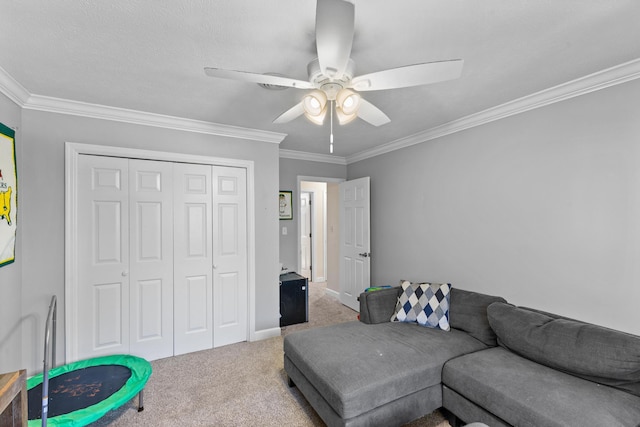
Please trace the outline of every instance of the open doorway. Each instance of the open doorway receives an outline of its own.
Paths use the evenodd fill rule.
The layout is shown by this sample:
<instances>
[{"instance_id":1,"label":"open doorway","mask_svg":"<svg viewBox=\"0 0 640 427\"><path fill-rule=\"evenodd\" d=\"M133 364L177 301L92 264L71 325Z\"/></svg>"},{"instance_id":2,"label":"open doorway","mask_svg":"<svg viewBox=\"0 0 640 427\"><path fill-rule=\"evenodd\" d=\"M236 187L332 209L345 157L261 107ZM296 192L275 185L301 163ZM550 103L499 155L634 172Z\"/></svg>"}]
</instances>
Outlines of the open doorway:
<instances>
[{"instance_id":1,"label":"open doorway","mask_svg":"<svg viewBox=\"0 0 640 427\"><path fill-rule=\"evenodd\" d=\"M339 299L339 184L344 179L298 176L298 182L298 219L298 271L311 282L326 283L326 293Z\"/></svg>"},{"instance_id":2,"label":"open doorway","mask_svg":"<svg viewBox=\"0 0 640 427\"><path fill-rule=\"evenodd\" d=\"M301 181L300 202L300 268L301 274L313 282L326 282L327 222L326 213L327 199L327 182L317 182Z\"/></svg>"},{"instance_id":3,"label":"open doorway","mask_svg":"<svg viewBox=\"0 0 640 427\"><path fill-rule=\"evenodd\" d=\"M321 237L314 231L314 209L316 205L313 201L314 199L314 191L308 191L308 182L302 182L302 190L300 194L300 245L301 249L300 256L300 274L314 282L313 269L313 264L319 264L318 260L313 259L314 252L313 236ZM324 234L324 228L320 230ZM315 281L324 281L316 279ZM325 248L319 248L322 250Z\"/></svg>"}]
</instances>

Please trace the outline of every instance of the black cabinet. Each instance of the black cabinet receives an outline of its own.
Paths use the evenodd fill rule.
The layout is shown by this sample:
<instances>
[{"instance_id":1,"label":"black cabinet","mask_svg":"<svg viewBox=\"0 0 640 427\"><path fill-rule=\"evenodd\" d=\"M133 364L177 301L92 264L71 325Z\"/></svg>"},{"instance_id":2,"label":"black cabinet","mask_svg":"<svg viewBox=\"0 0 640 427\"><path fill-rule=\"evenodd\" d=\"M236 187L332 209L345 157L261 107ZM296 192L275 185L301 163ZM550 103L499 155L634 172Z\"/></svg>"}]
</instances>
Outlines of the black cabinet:
<instances>
[{"instance_id":1,"label":"black cabinet","mask_svg":"<svg viewBox=\"0 0 640 427\"><path fill-rule=\"evenodd\" d=\"M294 272L280 275L280 326L285 326L309 321L308 320L308 279Z\"/></svg>"}]
</instances>

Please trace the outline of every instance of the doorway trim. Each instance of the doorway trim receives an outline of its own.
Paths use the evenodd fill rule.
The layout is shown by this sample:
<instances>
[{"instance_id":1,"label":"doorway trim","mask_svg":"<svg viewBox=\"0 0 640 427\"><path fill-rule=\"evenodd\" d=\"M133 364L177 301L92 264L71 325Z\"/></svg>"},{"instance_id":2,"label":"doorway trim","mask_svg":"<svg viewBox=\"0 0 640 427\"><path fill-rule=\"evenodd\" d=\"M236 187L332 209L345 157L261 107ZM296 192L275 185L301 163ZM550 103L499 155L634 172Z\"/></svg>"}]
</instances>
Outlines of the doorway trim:
<instances>
[{"instance_id":1,"label":"doorway trim","mask_svg":"<svg viewBox=\"0 0 640 427\"><path fill-rule=\"evenodd\" d=\"M64 301L65 313L65 359L67 363L77 359L77 338L78 324L77 313L71 313L71 307L75 307L77 303L75 299L78 286L76 273L78 268L77 264L78 232L76 227L77 221L76 217L78 205L77 194L78 170L78 156L83 154L165 161L237 167L246 168L247 176L247 266L248 290L248 341L256 341L255 320L255 202L254 161L233 159L170 152L166 152L118 147L66 142L65 147L65 271L64 275L65 289Z\"/></svg>"},{"instance_id":2,"label":"doorway trim","mask_svg":"<svg viewBox=\"0 0 640 427\"><path fill-rule=\"evenodd\" d=\"M316 176L305 176L299 175L297 178L297 195L295 198L295 212L297 212L296 230L297 252L297 271L301 271L301 243L300 239L301 227L301 205L300 201L301 187L301 182L306 181L310 182L339 183L347 181L343 178L318 177ZM326 260L326 253L325 258ZM326 278L326 271L325 276Z\"/></svg>"}]
</instances>

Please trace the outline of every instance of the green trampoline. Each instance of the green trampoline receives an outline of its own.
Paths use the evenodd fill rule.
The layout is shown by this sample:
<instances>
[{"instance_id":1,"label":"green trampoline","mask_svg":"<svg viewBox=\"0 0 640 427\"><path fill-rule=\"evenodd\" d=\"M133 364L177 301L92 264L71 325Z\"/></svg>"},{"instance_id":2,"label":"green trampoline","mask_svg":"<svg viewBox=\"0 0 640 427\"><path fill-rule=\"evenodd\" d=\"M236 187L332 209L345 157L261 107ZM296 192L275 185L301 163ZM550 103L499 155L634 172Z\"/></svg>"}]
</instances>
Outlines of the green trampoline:
<instances>
[{"instance_id":1,"label":"green trampoline","mask_svg":"<svg viewBox=\"0 0 640 427\"><path fill-rule=\"evenodd\" d=\"M56 299L54 295L51 303L45 333L45 357L43 373L27 379L28 426L32 427L49 425L54 426L77 427L84 426L97 420L110 411L118 408L132 399L137 394L139 398L138 411L143 411L143 390L152 372L151 363L141 358L130 355L111 355L84 360L48 369L47 362L49 350L49 320L53 320L55 330ZM55 358L52 354L52 366L55 366ZM55 348L55 331L53 340Z\"/></svg>"},{"instance_id":2,"label":"green trampoline","mask_svg":"<svg viewBox=\"0 0 640 427\"><path fill-rule=\"evenodd\" d=\"M142 397L143 389L152 372L151 365L146 360L130 355L113 355L80 361L57 367L49 371L48 403L45 410L48 424L52 426L84 426L99 419L109 411L118 408L140 394L139 411L143 410ZM28 379L27 383L29 408L28 409L29 427L41 426L44 403L42 399L43 375L41 374Z\"/></svg>"}]
</instances>

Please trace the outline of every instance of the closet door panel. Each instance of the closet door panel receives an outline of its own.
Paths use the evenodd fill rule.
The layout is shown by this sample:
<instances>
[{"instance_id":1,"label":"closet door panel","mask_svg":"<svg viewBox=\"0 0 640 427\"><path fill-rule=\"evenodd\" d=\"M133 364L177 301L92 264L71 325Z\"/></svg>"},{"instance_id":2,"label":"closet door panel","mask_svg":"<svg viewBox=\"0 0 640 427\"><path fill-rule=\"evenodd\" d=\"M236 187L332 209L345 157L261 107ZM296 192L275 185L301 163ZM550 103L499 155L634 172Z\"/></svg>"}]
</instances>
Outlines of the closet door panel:
<instances>
[{"instance_id":1,"label":"closet door panel","mask_svg":"<svg viewBox=\"0 0 640 427\"><path fill-rule=\"evenodd\" d=\"M218 275L220 288L219 295L220 299L223 303L220 308L221 309L220 318L220 326L223 328L240 324L243 320L238 317L241 313L238 307L240 288L238 272L232 272Z\"/></svg>"},{"instance_id":2,"label":"closet door panel","mask_svg":"<svg viewBox=\"0 0 640 427\"><path fill-rule=\"evenodd\" d=\"M174 238L175 248L174 252L175 262L174 276L175 336L174 351L176 355L211 348L213 344L212 317L212 271L211 200L212 196L211 183L211 165L174 164L174 215L175 225Z\"/></svg>"},{"instance_id":3,"label":"closet door panel","mask_svg":"<svg viewBox=\"0 0 640 427\"><path fill-rule=\"evenodd\" d=\"M162 339L163 331L163 319L162 304L163 282L159 279L153 279L151 280L139 280L135 288L138 293L135 299L140 302L137 316L136 337L139 342Z\"/></svg>"},{"instance_id":4,"label":"closet door panel","mask_svg":"<svg viewBox=\"0 0 640 427\"><path fill-rule=\"evenodd\" d=\"M129 163L130 249L131 265L130 269L131 329L131 353L152 360L173 355L173 189L173 164L166 162L131 159Z\"/></svg>"},{"instance_id":5,"label":"closet door panel","mask_svg":"<svg viewBox=\"0 0 640 427\"><path fill-rule=\"evenodd\" d=\"M186 328L187 334L193 334L201 332L210 331L211 320L210 315L210 308L211 304L208 301L211 295L206 274L201 276L186 277L186 279L187 313L187 323ZM209 332L207 333L206 344L201 344L205 348L210 348L208 343L211 341Z\"/></svg>"},{"instance_id":6,"label":"closet door panel","mask_svg":"<svg viewBox=\"0 0 640 427\"><path fill-rule=\"evenodd\" d=\"M93 328L93 347L95 350L104 349L110 349L115 346L129 347L124 343L123 336L122 322L123 314L123 307L122 283L106 283L93 286L93 303L92 307L95 307L91 321Z\"/></svg>"}]
</instances>

